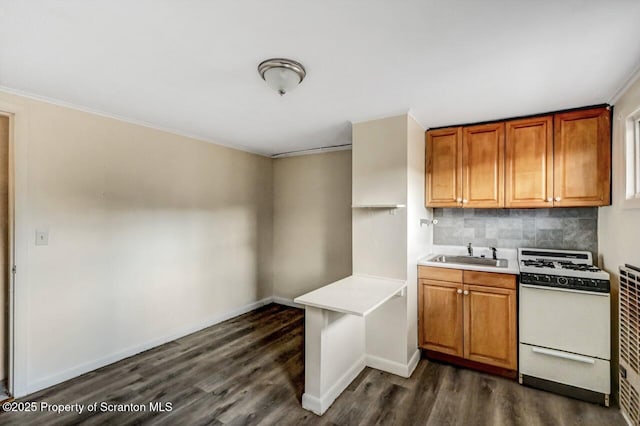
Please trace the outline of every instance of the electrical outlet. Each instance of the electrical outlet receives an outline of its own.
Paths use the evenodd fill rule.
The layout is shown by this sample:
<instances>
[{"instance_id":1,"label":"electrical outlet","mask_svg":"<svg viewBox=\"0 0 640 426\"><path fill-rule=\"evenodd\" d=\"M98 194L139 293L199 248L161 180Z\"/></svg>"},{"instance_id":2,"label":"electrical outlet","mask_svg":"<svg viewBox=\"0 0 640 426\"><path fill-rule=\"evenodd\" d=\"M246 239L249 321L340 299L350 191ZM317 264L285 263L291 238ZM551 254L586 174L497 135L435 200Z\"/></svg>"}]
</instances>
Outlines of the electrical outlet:
<instances>
[{"instance_id":1,"label":"electrical outlet","mask_svg":"<svg viewBox=\"0 0 640 426\"><path fill-rule=\"evenodd\" d=\"M36 230L36 245L39 245L44 246L48 245L48 231L40 230Z\"/></svg>"}]
</instances>

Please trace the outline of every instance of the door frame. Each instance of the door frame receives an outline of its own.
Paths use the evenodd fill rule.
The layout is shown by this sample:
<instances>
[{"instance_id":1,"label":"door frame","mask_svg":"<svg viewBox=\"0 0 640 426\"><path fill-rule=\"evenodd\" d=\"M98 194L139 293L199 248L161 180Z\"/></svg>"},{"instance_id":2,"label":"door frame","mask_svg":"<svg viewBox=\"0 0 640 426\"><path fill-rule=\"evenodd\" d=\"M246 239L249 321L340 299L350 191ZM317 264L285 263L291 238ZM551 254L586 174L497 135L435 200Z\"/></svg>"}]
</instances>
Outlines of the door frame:
<instances>
[{"instance_id":1,"label":"door frame","mask_svg":"<svg viewBox=\"0 0 640 426\"><path fill-rule=\"evenodd\" d=\"M27 259L28 255L27 188L28 120L26 107L0 100L0 114L9 117L9 186L8 190L9 198L9 221L8 226L9 248L8 317L8 349L7 390L12 396L17 397L25 396L28 392L27 369L27 347L28 343L27 334Z\"/></svg>"}]
</instances>

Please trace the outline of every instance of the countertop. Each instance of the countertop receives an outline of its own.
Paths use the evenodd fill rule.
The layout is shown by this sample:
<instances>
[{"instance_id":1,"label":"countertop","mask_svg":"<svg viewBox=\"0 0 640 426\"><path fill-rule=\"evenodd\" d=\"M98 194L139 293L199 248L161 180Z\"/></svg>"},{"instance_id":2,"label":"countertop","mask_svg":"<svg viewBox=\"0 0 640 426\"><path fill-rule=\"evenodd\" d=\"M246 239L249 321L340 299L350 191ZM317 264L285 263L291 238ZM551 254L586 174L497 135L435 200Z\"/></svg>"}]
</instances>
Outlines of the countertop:
<instances>
[{"instance_id":1,"label":"countertop","mask_svg":"<svg viewBox=\"0 0 640 426\"><path fill-rule=\"evenodd\" d=\"M365 275L355 274L305 294L294 299L295 303L338 312L360 316L365 316L390 299L406 287L406 281Z\"/></svg>"},{"instance_id":2,"label":"countertop","mask_svg":"<svg viewBox=\"0 0 640 426\"><path fill-rule=\"evenodd\" d=\"M444 268L498 273L519 275L519 265L517 259L517 249L502 249L498 248L497 253L498 258L507 259L508 263L507 268L502 268L487 266L476 265L458 264L451 263L447 264L436 262L432 262L427 260L438 254L453 255L460 255L464 256L468 255L466 246L446 246L434 245L431 252L418 260L418 265ZM492 253L489 247L474 247L474 256L484 256L491 259Z\"/></svg>"}]
</instances>

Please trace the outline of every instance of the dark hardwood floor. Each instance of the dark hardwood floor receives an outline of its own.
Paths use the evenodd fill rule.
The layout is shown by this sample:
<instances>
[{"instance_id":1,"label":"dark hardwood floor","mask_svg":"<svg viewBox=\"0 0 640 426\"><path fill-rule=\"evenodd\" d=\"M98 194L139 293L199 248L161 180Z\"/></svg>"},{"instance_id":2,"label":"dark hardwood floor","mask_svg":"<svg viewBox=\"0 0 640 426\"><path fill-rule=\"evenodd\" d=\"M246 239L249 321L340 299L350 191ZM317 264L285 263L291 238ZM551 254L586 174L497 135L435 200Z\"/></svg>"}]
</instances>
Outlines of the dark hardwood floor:
<instances>
[{"instance_id":1,"label":"dark hardwood floor","mask_svg":"<svg viewBox=\"0 0 640 426\"><path fill-rule=\"evenodd\" d=\"M422 360L409 380L369 368L365 369L321 418L302 409L300 404L304 379L303 352L304 311L277 305L269 305L258 310L222 323L29 396L21 400L64 404L105 402L115 404L172 402L171 412L116 412L50 413L0 412L0 425L75 424L97 425L110 424L198 425L202 424L333 425L625 425L616 407L609 409L521 386L513 381L477 372Z\"/></svg>"}]
</instances>

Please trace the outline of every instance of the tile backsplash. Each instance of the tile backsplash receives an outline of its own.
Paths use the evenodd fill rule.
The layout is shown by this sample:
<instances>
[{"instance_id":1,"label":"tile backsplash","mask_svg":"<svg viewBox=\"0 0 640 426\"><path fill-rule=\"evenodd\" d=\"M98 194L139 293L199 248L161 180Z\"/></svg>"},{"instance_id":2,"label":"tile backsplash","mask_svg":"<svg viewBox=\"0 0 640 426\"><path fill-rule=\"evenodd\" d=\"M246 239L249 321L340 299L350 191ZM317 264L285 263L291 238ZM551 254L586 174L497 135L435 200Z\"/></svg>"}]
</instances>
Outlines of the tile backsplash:
<instances>
[{"instance_id":1,"label":"tile backsplash","mask_svg":"<svg viewBox=\"0 0 640 426\"><path fill-rule=\"evenodd\" d=\"M469 241L475 246L492 246L500 248L512 248L525 247L589 250L597 257L597 222L598 208L582 208L517 209L482 209L438 208L434 209L434 218L439 220L434 227L434 245L466 245Z\"/></svg>"}]
</instances>

